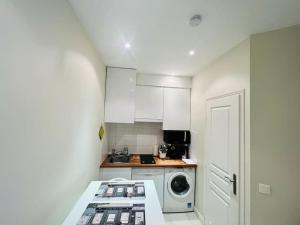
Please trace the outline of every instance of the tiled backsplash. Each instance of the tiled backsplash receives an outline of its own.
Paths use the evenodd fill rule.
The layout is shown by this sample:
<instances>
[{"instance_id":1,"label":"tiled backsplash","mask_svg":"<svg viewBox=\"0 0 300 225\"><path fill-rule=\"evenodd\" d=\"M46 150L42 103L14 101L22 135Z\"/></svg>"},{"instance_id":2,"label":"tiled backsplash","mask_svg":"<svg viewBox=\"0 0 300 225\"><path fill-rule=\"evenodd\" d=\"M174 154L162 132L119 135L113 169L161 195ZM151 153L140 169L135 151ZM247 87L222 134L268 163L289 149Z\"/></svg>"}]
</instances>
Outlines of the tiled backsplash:
<instances>
[{"instance_id":1,"label":"tiled backsplash","mask_svg":"<svg viewBox=\"0 0 300 225\"><path fill-rule=\"evenodd\" d=\"M120 150L126 145L127 145L130 153L148 154L152 154L155 145L159 145L163 143L163 133L161 129L162 123L143 123L139 123L131 124L107 124L108 128L108 148L109 154L113 148Z\"/></svg>"}]
</instances>

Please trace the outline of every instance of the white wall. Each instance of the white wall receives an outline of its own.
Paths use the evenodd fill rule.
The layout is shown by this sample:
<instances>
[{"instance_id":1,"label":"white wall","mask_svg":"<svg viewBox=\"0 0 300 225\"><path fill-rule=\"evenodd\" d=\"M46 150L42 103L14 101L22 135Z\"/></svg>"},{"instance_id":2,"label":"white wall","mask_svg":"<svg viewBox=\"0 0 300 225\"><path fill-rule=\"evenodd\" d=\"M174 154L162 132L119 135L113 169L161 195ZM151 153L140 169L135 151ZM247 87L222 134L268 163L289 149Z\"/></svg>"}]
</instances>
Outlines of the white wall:
<instances>
[{"instance_id":1,"label":"white wall","mask_svg":"<svg viewBox=\"0 0 300 225\"><path fill-rule=\"evenodd\" d=\"M204 141L206 118L206 99L238 91L245 90L245 129L246 160L247 173L249 173L249 153L250 149L249 144L250 133L249 126L249 122L250 114L249 116L250 74L250 41L246 40L226 53L206 68L193 78L192 92L191 97L191 132L192 136L191 153L192 158L198 161L197 176L196 207L202 215L203 213L204 168L205 162L204 145ZM246 210L249 210L249 196L248 194L247 199L248 204ZM249 180L247 180L247 185L249 188ZM248 189L245 193L249 193Z\"/></svg>"},{"instance_id":2,"label":"white wall","mask_svg":"<svg viewBox=\"0 0 300 225\"><path fill-rule=\"evenodd\" d=\"M251 39L251 224L258 225L300 225L300 219L300 116L300 25L289 28L255 35ZM258 193L258 183L265 183L271 185L271 195L265 195Z\"/></svg>"},{"instance_id":3,"label":"white wall","mask_svg":"<svg viewBox=\"0 0 300 225\"><path fill-rule=\"evenodd\" d=\"M154 146L163 144L163 131L161 130L162 124L160 123L144 123L140 122L133 124L107 124L108 128L108 134L107 132L108 140L108 148L110 152L113 147L118 150L122 150L126 144L131 154L133 153L140 154L153 154Z\"/></svg>"},{"instance_id":4,"label":"white wall","mask_svg":"<svg viewBox=\"0 0 300 225\"><path fill-rule=\"evenodd\" d=\"M69 5L65 1L59 0L43 1L35 0L1 0L0 5L0 109L0 225L39 225L59 225L87 185L89 181L98 178L98 166L100 161L103 144L98 137L98 130L103 119L104 109L105 68L78 22Z\"/></svg>"}]
</instances>

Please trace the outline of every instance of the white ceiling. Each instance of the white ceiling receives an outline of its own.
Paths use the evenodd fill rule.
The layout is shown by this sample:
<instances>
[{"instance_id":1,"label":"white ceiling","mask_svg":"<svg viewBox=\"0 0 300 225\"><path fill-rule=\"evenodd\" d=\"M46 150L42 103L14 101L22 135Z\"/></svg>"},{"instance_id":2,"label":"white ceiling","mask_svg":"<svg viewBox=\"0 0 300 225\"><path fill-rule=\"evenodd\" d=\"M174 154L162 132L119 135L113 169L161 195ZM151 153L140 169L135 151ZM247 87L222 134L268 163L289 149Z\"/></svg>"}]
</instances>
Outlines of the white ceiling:
<instances>
[{"instance_id":1,"label":"white ceiling","mask_svg":"<svg viewBox=\"0 0 300 225\"><path fill-rule=\"evenodd\" d=\"M99 52L105 64L111 66L137 68L139 72L143 73L185 75L193 75L219 56L252 34L260 32L267 31L300 23L300 0L294 0L69 0L77 15L86 29ZM199 27L189 27L189 18L195 14L203 15L203 20ZM124 49L125 42L131 43L131 49ZM187 54L191 50L195 51L194 57Z\"/></svg>"}]
</instances>

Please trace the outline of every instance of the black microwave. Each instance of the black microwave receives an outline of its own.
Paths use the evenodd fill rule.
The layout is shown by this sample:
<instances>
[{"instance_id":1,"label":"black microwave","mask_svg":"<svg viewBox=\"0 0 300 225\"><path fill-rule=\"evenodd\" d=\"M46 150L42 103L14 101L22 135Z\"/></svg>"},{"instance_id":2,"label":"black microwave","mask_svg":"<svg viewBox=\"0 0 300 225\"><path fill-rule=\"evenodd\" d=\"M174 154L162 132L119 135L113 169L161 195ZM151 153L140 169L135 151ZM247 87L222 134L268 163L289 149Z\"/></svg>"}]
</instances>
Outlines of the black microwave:
<instances>
[{"instance_id":1,"label":"black microwave","mask_svg":"<svg viewBox=\"0 0 300 225\"><path fill-rule=\"evenodd\" d=\"M186 131L168 130L164 130L163 133L163 139L165 143L170 144L185 144L189 145L191 141L191 138L190 131Z\"/></svg>"}]
</instances>

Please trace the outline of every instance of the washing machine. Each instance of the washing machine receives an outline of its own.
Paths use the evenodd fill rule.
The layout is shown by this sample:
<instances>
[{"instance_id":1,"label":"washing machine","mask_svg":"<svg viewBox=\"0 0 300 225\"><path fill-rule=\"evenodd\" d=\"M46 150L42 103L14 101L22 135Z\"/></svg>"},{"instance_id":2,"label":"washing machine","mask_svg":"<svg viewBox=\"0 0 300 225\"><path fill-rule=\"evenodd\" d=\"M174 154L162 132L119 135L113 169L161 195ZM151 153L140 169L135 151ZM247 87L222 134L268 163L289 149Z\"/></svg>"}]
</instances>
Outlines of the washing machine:
<instances>
[{"instance_id":1,"label":"washing machine","mask_svg":"<svg viewBox=\"0 0 300 225\"><path fill-rule=\"evenodd\" d=\"M164 195L164 203L163 212L187 212L194 211L194 206L195 184L195 168L166 168L165 171Z\"/></svg>"}]
</instances>

